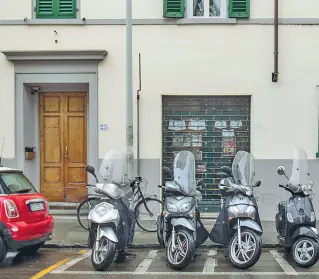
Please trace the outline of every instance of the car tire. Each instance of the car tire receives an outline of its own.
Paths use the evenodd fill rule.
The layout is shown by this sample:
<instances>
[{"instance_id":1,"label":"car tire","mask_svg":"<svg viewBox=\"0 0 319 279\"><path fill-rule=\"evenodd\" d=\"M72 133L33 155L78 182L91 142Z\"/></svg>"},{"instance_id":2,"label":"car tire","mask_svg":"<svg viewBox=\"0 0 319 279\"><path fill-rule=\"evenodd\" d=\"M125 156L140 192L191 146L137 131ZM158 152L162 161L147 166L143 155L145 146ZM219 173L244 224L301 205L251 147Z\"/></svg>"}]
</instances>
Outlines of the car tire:
<instances>
[{"instance_id":1,"label":"car tire","mask_svg":"<svg viewBox=\"0 0 319 279\"><path fill-rule=\"evenodd\" d=\"M2 263L5 259L8 252L8 249L5 241L1 235L0 237L0 263Z\"/></svg>"}]
</instances>

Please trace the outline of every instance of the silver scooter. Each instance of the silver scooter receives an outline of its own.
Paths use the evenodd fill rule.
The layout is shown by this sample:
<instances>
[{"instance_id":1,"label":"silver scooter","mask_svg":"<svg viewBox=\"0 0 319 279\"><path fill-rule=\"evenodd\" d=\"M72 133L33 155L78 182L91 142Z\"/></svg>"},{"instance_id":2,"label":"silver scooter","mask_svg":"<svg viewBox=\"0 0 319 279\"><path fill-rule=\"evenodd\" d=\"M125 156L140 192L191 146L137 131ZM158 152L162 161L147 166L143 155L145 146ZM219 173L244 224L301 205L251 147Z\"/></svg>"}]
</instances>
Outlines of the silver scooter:
<instances>
[{"instance_id":1,"label":"silver scooter","mask_svg":"<svg viewBox=\"0 0 319 279\"><path fill-rule=\"evenodd\" d=\"M132 243L134 235L135 221L134 211L131 209L132 205L133 195L132 185L135 186L135 181L129 182L126 175L127 162L125 154L114 150L107 152L105 157L100 167L99 173L103 180L99 183L95 172L94 167L89 165L85 169L96 178L96 185L91 185L96 193L101 194L101 199L96 199L93 203L88 215L89 231L89 245L92 249L91 261L94 268L99 271L107 269L114 260L116 251L118 251L119 256L128 255L125 251L128 245Z\"/></svg>"},{"instance_id":2,"label":"silver scooter","mask_svg":"<svg viewBox=\"0 0 319 279\"><path fill-rule=\"evenodd\" d=\"M232 169L224 166L222 169L228 176L220 181L219 188L227 192L226 198L222 208L214 226L209 236L212 241L218 243L228 246L228 256L232 264L236 267L242 269L246 269L254 265L260 257L262 250L262 241L261 236L263 232L258 212L258 207L253 194L253 188L261 185L260 180L253 184L253 180L255 172L254 161L253 155L244 151L239 151L233 160Z\"/></svg>"},{"instance_id":3,"label":"silver scooter","mask_svg":"<svg viewBox=\"0 0 319 279\"><path fill-rule=\"evenodd\" d=\"M197 186L201 185L202 181L196 183L195 174L195 159L193 154L189 151L181 151L176 156L174 160L174 172L167 167L163 168L164 173L169 177L171 181L167 181L164 186L158 185L163 188L165 201L163 210L158 219L158 230L157 235L159 243L165 247L165 252L166 264L172 268L178 270L182 269L189 264L191 259L195 256L195 248L207 240L208 232L200 221L197 203L202 197L200 192L196 190Z\"/></svg>"}]
</instances>

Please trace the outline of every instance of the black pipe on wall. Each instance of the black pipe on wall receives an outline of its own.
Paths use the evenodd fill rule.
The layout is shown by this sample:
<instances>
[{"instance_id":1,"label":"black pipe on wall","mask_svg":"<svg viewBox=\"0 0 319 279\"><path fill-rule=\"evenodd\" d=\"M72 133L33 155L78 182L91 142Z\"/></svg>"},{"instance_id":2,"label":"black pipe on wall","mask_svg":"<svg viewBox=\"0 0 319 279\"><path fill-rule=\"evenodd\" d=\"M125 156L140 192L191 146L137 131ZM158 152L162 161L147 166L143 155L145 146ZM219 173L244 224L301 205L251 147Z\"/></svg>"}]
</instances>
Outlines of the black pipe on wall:
<instances>
[{"instance_id":1,"label":"black pipe on wall","mask_svg":"<svg viewBox=\"0 0 319 279\"><path fill-rule=\"evenodd\" d=\"M278 48L278 5L278 0L274 0L274 71L272 74L272 80L273 82L277 82L279 73L278 70L278 53L279 55Z\"/></svg>"}]
</instances>

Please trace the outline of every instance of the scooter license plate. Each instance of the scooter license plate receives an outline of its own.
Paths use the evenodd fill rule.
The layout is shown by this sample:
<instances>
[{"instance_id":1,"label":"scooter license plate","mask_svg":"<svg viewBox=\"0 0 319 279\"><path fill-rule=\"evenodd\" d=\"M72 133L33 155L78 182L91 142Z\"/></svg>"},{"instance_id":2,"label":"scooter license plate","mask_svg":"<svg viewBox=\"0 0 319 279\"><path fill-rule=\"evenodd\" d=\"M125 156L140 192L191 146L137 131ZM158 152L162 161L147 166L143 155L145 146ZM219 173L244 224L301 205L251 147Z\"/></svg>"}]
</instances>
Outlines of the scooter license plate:
<instances>
[{"instance_id":1,"label":"scooter license plate","mask_svg":"<svg viewBox=\"0 0 319 279\"><path fill-rule=\"evenodd\" d=\"M30 209L32 212L37 211L45 210L44 209L44 203L34 203L30 204Z\"/></svg>"}]
</instances>

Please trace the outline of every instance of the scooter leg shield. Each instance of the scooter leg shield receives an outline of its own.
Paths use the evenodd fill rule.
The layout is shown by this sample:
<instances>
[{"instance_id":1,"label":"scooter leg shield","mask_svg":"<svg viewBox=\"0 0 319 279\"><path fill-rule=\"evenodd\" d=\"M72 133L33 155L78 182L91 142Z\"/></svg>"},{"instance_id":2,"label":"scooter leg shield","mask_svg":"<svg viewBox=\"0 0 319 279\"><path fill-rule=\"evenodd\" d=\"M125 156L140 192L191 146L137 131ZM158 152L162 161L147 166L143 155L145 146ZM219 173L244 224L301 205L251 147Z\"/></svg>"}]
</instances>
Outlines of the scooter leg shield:
<instances>
[{"instance_id":1,"label":"scooter leg shield","mask_svg":"<svg viewBox=\"0 0 319 279\"><path fill-rule=\"evenodd\" d=\"M104 236L105 237L111 241L115 243L119 242L118 241L118 239L112 228L108 227L104 227L100 229L100 238Z\"/></svg>"}]
</instances>

